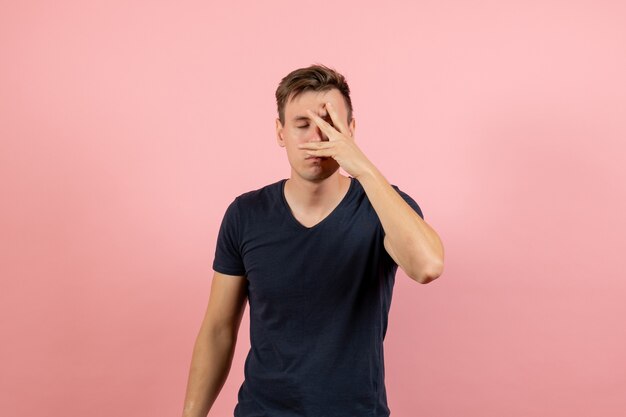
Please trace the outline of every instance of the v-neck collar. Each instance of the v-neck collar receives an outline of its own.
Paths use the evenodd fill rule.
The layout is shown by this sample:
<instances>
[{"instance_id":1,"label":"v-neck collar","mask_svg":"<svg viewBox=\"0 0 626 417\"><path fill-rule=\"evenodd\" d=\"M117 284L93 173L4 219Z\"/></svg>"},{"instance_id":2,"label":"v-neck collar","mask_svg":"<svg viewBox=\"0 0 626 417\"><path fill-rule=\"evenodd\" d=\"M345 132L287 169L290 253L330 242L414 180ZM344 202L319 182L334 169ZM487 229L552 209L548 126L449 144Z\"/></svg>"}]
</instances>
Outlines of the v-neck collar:
<instances>
[{"instance_id":1,"label":"v-neck collar","mask_svg":"<svg viewBox=\"0 0 626 417\"><path fill-rule=\"evenodd\" d=\"M292 212L291 208L288 203L284 192L285 186L287 179L281 179L280 190L281 198L283 202L285 208L288 215L294 224L299 228L306 231L310 231L318 228L330 218L344 205L345 205L354 187L355 180L353 176L349 176L350 180L349 188L337 206L327 215L321 220L314 225L310 227L306 227L296 219Z\"/></svg>"}]
</instances>

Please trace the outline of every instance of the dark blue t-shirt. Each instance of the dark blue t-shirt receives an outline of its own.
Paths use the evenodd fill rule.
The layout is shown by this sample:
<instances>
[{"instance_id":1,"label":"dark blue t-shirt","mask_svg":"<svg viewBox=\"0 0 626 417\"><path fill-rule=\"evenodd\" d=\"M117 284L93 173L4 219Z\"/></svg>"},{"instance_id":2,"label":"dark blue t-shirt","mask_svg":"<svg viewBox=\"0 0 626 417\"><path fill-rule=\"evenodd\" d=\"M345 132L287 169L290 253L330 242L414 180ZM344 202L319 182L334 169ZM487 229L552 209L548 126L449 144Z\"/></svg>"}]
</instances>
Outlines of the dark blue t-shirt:
<instances>
[{"instance_id":1,"label":"dark blue t-shirt","mask_svg":"<svg viewBox=\"0 0 626 417\"><path fill-rule=\"evenodd\" d=\"M397 266L383 246L384 232L379 219L359 181L349 176L351 182L348 192L337 207L325 218L313 227L305 227L293 216L284 195L286 178L256 190L239 195L227 208L219 230L213 268L220 273L246 276L250 314L250 349L244 365L244 380L238 392L238 402L234 411L234 417L386 417L390 415L386 397L383 347ZM412 198L392 185L408 204L423 218L420 207Z\"/></svg>"}]
</instances>

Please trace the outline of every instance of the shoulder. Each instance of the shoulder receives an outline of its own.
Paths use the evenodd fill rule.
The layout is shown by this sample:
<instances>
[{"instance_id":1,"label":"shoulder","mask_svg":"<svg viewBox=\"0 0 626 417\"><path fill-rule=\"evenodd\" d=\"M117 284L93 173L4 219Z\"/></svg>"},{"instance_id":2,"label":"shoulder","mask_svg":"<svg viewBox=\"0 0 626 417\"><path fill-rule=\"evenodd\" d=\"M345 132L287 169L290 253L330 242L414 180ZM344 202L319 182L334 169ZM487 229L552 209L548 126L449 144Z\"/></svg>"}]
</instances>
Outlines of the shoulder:
<instances>
[{"instance_id":1,"label":"shoulder","mask_svg":"<svg viewBox=\"0 0 626 417\"><path fill-rule=\"evenodd\" d=\"M354 181L355 185L356 194L363 197L367 197L367 195L362 185L359 181L355 179ZM390 182L391 187L402 196L411 198L408 194L399 188L396 184L391 184Z\"/></svg>"},{"instance_id":2,"label":"shoulder","mask_svg":"<svg viewBox=\"0 0 626 417\"><path fill-rule=\"evenodd\" d=\"M240 204L248 204L252 202L256 202L265 198L270 198L274 197L281 192L282 184L283 179L266 185L262 187L245 192L240 194L234 200L238 200Z\"/></svg>"},{"instance_id":3,"label":"shoulder","mask_svg":"<svg viewBox=\"0 0 626 417\"><path fill-rule=\"evenodd\" d=\"M412 198L407 193L399 188L400 187L394 184L390 184L400 195L404 197L407 197Z\"/></svg>"},{"instance_id":4,"label":"shoulder","mask_svg":"<svg viewBox=\"0 0 626 417\"><path fill-rule=\"evenodd\" d=\"M412 196L408 193L400 188L398 185L390 183L391 187L417 212L420 217L424 218L422 210L420 206ZM357 190L358 195L362 198L367 199L367 196L361 184L357 180L358 185Z\"/></svg>"},{"instance_id":5,"label":"shoulder","mask_svg":"<svg viewBox=\"0 0 626 417\"><path fill-rule=\"evenodd\" d=\"M269 208L276 204L281 197L283 180L279 180L273 183L269 184L262 187L241 193L234 198L230 204L233 210L243 213L257 211L264 208Z\"/></svg>"},{"instance_id":6,"label":"shoulder","mask_svg":"<svg viewBox=\"0 0 626 417\"><path fill-rule=\"evenodd\" d=\"M405 201L416 211L418 215L424 219L424 216L421 208L414 198L406 192L402 190L396 185L391 184L392 186Z\"/></svg>"}]
</instances>

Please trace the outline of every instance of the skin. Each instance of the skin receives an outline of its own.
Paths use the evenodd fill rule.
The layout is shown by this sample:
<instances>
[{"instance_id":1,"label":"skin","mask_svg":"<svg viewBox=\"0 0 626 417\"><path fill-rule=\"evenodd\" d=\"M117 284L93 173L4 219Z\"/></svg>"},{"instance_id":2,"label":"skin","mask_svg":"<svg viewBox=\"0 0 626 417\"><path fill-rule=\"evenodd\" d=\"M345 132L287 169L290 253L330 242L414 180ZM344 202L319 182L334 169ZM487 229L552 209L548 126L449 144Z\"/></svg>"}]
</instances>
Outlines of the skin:
<instances>
[{"instance_id":1,"label":"skin","mask_svg":"<svg viewBox=\"0 0 626 417\"><path fill-rule=\"evenodd\" d=\"M330 140L311 119L306 109L315 109L316 114L332 123L331 117L324 106L326 102L336 103L339 117L349 126L350 134L354 134L355 122L354 117L349 125L347 121L347 110L342 94L336 89L323 92L306 91L285 105L285 126L276 118L276 132L278 145L285 148L291 168L291 176L285 184L285 196L295 217L305 226L310 227L317 223L333 210L347 192L350 182L349 178L340 174L339 170L340 164L334 159L326 156L323 160L307 159L308 153L297 146L309 142L321 142Z\"/></svg>"},{"instance_id":2,"label":"skin","mask_svg":"<svg viewBox=\"0 0 626 417\"><path fill-rule=\"evenodd\" d=\"M291 168L291 176L285 184L285 196L294 215L302 224L309 227L319 222L337 206L347 191L350 179L340 174L338 168L342 168L361 183L385 230L384 246L388 253L410 278L419 283L428 283L440 276L443 270L444 247L436 231L422 219L391 186L383 175L356 144L355 135L355 119L347 121L347 107L338 89L323 92L306 91L285 105L285 126L276 118L276 131L278 146L285 147ZM308 159L311 155L326 158L318 161Z\"/></svg>"},{"instance_id":3,"label":"skin","mask_svg":"<svg viewBox=\"0 0 626 417\"><path fill-rule=\"evenodd\" d=\"M443 246L437 234L402 198L358 147L354 139L355 119L348 121L345 102L337 89L324 92L307 92L287 103L285 110L285 126L276 120L277 143L286 150L291 169L291 176L285 184L285 196L296 218L307 227L315 225L329 214L339 203L349 188L349 178L339 173L339 166L361 183L385 231L384 246L389 254L410 278L421 284L435 280L443 271ZM228 376L234 353L239 328L247 300L246 276L231 276L214 272L208 306L195 343L190 369L182 417L206 417ZM316 161L305 159L310 155L322 156L327 159ZM307 117L296 122L296 116Z\"/></svg>"}]
</instances>

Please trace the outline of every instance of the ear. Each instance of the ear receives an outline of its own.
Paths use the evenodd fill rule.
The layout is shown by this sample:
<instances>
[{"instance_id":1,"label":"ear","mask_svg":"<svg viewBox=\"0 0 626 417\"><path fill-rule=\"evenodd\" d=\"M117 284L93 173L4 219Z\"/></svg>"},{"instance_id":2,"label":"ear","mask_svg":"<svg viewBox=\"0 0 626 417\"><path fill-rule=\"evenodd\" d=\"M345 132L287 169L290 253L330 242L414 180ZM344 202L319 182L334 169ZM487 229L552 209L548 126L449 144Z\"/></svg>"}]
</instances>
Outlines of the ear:
<instances>
[{"instance_id":1,"label":"ear","mask_svg":"<svg viewBox=\"0 0 626 417\"><path fill-rule=\"evenodd\" d=\"M349 124L349 126L350 136L354 139L355 134L356 122L354 117L353 117Z\"/></svg>"},{"instance_id":2,"label":"ear","mask_svg":"<svg viewBox=\"0 0 626 417\"><path fill-rule=\"evenodd\" d=\"M277 142L279 146L284 147L285 145L283 135L283 127L281 123L279 118L276 118L275 122L276 126L276 136Z\"/></svg>"}]
</instances>

